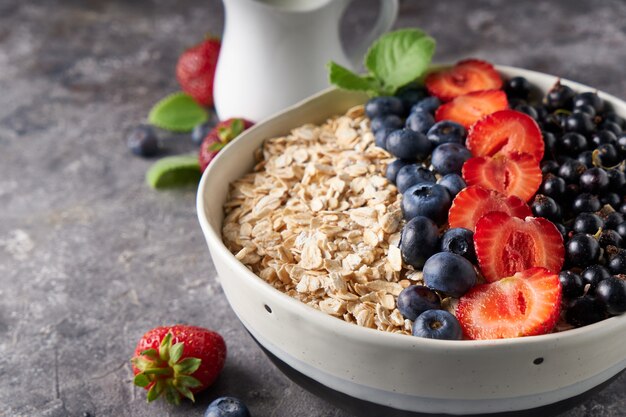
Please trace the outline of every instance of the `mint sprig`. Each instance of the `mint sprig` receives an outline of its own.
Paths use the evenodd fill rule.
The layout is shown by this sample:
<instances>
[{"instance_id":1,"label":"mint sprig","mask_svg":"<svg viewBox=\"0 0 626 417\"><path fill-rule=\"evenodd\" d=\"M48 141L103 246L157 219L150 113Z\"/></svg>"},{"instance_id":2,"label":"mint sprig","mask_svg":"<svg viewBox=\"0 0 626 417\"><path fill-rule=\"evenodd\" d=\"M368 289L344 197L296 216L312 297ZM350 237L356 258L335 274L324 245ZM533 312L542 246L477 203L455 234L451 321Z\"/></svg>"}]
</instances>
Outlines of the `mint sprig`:
<instances>
[{"instance_id":1,"label":"mint sprig","mask_svg":"<svg viewBox=\"0 0 626 417\"><path fill-rule=\"evenodd\" d=\"M355 91L363 91L372 96L381 95L392 95L400 88L415 81L425 73L429 66L435 50L435 40L418 29L402 29L382 35L369 49L364 60L364 64L369 73L361 76L332 61L328 63L329 71L329 78L331 83L343 89Z\"/></svg>"}]
</instances>

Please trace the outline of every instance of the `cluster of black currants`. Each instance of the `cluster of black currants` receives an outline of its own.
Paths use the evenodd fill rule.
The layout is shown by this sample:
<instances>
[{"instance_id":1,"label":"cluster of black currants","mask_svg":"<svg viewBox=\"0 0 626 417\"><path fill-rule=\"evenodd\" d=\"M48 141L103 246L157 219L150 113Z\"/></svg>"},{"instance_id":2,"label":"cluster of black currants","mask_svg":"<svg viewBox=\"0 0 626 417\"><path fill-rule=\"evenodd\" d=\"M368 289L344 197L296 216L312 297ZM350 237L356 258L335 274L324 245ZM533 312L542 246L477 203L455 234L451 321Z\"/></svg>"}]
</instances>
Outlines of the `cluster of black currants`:
<instances>
[{"instance_id":1,"label":"cluster of black currants","mask_svg":"<svg viewBox=\"0 0 626 417\"><path fill-rule=\"evenodd\" d=\"M624 172L626 164L626 122L595 92L577 92L559 82L541 99L526 79L518 76L508 81L505 87L511 107L532 116L541 127L545 144L545 154L542 163L543 181L531 205L533 214L553 221L563 235L565 246L565 266L559 277L563 287L565 320L577 328L626 311L626 178Z\"/></svg>"}]
</instances>

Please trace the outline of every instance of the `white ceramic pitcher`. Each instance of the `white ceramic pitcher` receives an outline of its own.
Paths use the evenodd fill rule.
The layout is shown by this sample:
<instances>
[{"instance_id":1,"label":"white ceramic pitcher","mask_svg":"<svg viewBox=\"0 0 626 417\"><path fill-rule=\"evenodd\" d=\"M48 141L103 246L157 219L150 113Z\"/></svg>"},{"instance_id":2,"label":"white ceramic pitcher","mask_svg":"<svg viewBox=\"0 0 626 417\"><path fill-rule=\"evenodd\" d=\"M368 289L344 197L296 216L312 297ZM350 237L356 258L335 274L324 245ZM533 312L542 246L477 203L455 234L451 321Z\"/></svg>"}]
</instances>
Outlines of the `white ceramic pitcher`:
<instances>
[{"instance_id":1,"label":"white ceramic pitcher","mask_svg":"<svg viewBox=\"0 0 626 417\"><path fill-rule=\"evenodd\" d=\"M351 0L223 0L226 15L224 32L214 86L214 100L218 118L242 117L256 122L328 86L327 62L332 60L348 68L358 68L369 45L384 32L390 29L397 15L398 0L381 0L381 10L377 20L370 31L350 54L346 54L341 45L339 31L340 19Z\"/></svg>"}]
</instances>

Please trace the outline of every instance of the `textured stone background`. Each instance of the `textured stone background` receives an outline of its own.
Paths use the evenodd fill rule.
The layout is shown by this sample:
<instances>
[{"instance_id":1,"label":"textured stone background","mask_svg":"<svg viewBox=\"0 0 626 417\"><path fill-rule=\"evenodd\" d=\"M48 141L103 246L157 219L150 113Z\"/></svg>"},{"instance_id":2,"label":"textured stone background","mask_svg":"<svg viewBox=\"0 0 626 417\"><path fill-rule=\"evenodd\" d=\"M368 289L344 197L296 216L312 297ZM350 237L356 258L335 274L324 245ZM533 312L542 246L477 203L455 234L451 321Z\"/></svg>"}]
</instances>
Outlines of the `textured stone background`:
<instances>
[{"instance_id":1,"label":"textured stone background","mask_svg":"<svg viewBox=\"0 0 626 417\"><path fill-rule=\"evenodd\" d=\"M223 393L242 397L256 416L350 416L291 383L271 365L237 321L214 279L215 272L196 220L193 190L155 192L144 185L144 174L151 161L134 158L122 142L127 130L144 119L152 103L178 88L172 73L178 54L208 31L221 34L224 10L217 0L135 0L42 0L38 1L0 0L0 416L201 416L208 401ZM437 60L446 61L472 56L561 75L626 98L626 1L420 1L403 1L397 27L419 26L438 39ZM219 382L193 406L146 405L144 392L133 388L128 360L139 337L152 326L176 322L189 322L218 330L229 343L229 358ZM623 416L626 409L626 373L584 404L559 416ZM360 0L344 20L348 46L368 29L376 11L376 2ZM183 139L162 136L172 153L190 148Z\"/></svg>"}]
</instances>

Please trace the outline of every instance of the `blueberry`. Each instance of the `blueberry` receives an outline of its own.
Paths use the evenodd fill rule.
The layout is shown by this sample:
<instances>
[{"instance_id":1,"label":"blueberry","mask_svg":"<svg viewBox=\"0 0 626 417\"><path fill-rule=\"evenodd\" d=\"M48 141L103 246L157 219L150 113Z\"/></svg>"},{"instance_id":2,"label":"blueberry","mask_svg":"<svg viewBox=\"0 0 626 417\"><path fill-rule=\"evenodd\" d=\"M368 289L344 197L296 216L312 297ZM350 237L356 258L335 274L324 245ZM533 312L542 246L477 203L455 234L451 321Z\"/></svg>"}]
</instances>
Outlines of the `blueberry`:
<instances>
[{"instance_id":1,"label":"blueberry","mask_svg":"<svg viewBox=\"0 0 626 417\"><path fill-rule=\"evenodd\" d=\"M464 257L473 263L477 262L473 238L474 233L470 230L465 228L458 227L448 229L443 235L441 239L441 251L450 252Z\"/></svg>"},{"instance_id":2,"label":"blueberry","mask_svg":"<svg viewBox=\"0 0 626 417\"><path fill-rule=\"evenodd\" d=\"M576 233L584 233L593 235L598 232L598 230L604 226L603 220L597 215L593 213L584 212L579 214L574 220L574 222L572 226L572 230Z\"/></svg>"},{"instance_id":3,"label":"blueberry","mask_svg":"<svg viewBox=\"0 0 626 417\"><path fill-rule=\"evenodd\" d=\"M551 221L555 221L557 222L561 220L561 209L559 205L550 197L540 194L536 194L531 205L531 209L533 213L536 217L543 217Z\"/></svg>"},{"instance_id":4,"label":"blueberry","mask_svg":"<svg viewBox=\"0 0 626 417\"><path fill-rule=\"evenodd\" d=\"M601 252L600 246L597 240L592 236L588 234L580 233L576 234L566 243L565 248L566 259L571 267L584 267L598 262Z\"/></svg>"},{"instance_id":5,"label":"blueberry","mask_svg":"<svg viewBox=\"0 0 626 417\"><path fill-rule=\"evenodd\" d=\"M191 140L195 145L200 146L204 139L214 126L214 123L210 122L207 122L196 125L193 129L191 135Z\"/></svg>"},{"instance_id":6,"label":"blueberry","mask_svg":"<svg viewBox=\"0 0 626 417\"><path fill-rule=\"evenodd\" d=\"M568 132L577 132L583 134L587 134L591 132L595 129L595 125L592 118L588 114L584 113L573 113L566 117L564 125L564 130Z\"/></svg>"},{"instance_id":7,"label":"blueberry","mask_svg":"<svg viewBox=\"0 0 626 417\"><path fill-rule=\"evenodd\" d=\"M584 284L582 279L580 275L572 271L564 270L559 273L559 280L562 286L562 294L564 298L569 299L573 299L582 296L584 292Z\"/></svg>"},{"instance_id":8,"label":"blueberry","mask_svg":"<svg viewBox=\"0 0 626 417\"><path fill-rule=\"evenodd\" d=\"M386 177L391 183L396 184L396 179L397 175L401 168L407 165L413 164L414 162L400 159L397 159L387 165L386 172Z\"/></svg>"},{"instance_id":9,"label":"blueberry","mask_svg":"<svg viewBox=\"0 0 626 417\"><path fill-rule=\"evenodd\" d=\"M427 259L437 251L439 246L439 234L437 226L431 219L423 216L416 216L406 223L401 234L400 249L404 262L418 269L422 268Z\"/></svg>"},{"instance_id":10,"label":"blueberry","mask_svg":"<svg viewBox=\"0 0 626 417\"><path fill-rule=\"evenodd\" d=\"M426 262L423 268L423 274L424 284L430 288L444 293L453 297L459 297L466 293L471 287L475 285L477 277L472 263L460 255L449 252L442 252L432 255Z\"/></svg>"},{"instance_id":11,"label":"blueberry","mask_svg":"<svg viewBox=\"0 0 626 417\"><path fill-rule=\"evenodd\" d=\"M592 295L595 293L595 289L600 281L607 278L611 276L611 275L607 268L601 265L595 264L589 266L582 271L581 277L583 281L583 285L589 285L588 293Z\"/></svg>"},{"instance_id":12,"label":"blueberry","mask_svg":"<svg viewBox=\"0 0 626 417\"><path fill-rule=\"evenodd\" d=\"M464 163L473 156L471 152L463 145L456 143L445 143L436 147L432 153L431 158L431 162L435 170L442 175L450 174L453 173L460 174Z\"/></svg>"},{"instance_id":13,"label":"blueberry","mask_svg":"<svg viewBox=\"0 0 626 417\"><path fill-rule=\"evenodd\" d=\"M250 413L246 405L239 399L232 397L220 397L210 403L203 417L250 417Z\"/></svg>"},{"instance_id":14,"label":"blueberry","mask_svg":"<svg viewBox=\"0 0 626 417\"><path fill-rule=\"evenodd\" d=\"M434 124L427 132L427 137L433 144L435 146L445 143L453 143L464 144L467 133L465 127L453 121L444 120Z\"/></svg>"},{"instance_id":15,"label":"blueberry","mask_svg":"<svg viewBox=\"0 0 626 417\"><path fill-rule=\"evenodd\" d=\"M375 137L375 145L385 150L387 146L386 142L389 134L396 130L395 128L382 128L377 131L376 131L374 135Z\"/></svg>"},{"instance_id":16,"label":"blueberry","mask_svg":"<svg viewBox=\"0 0 626 417\"><path fill-rule=\"evenodd\" d=\"M451 205L451 199L447 189L438 184L420 183L411 187L403 193L402 204L402 209L405 219L409 220L417 216L424 216L429 218L439 225L443 225L447 220L448 211Z\"/></svg>"},{"instance_id":17,"label":"blueberry","mask_svg":"<svg viewBox=\"0 0 626 417\"><path fill-rule=\"evenodd\" d=\"M574 213L591 212L595 212L601 209L601 204L597 196L587 193L583 193L576 196L572 204L572 209Z\"/></svg>"},{"instance_id":18,"label":"blueberry","mask_svg":"<svg viewBox=\"0 0 626 417\"><path fill-rule=\"evenodd\" d=\"M396 94L398 98L402 101L404 108L405 114L408 114L413 106L419 101L425 98L426 92L424 88L420 87L411 86L402 89Z\"/></svg>"},{"instance_id":19,"label":"blueberry","mask_svg":"<svg viewBox=\"0 0 626 417\"><path fill-rule=\"evenodd\" d=\"M622 274L626 274L626 250L613 247L607 248L608 257L607 264L607 268L611 273L615 275Z\"/></svg>"},{"instance_id":20,"label":"blueberry","mask_svg":"<svg viewBox=\"0 0 626 417\"><path fill-rule=\"evenodd\" d=\"M437 183L442 186L446 188L452 199L463 189L467 187L466 183L460 175L456 174L447 174L440 179Z\"/></svg>"},{"instance_id":21,"label":"blueberry","mask_svg":"<svg viewBox=\"0 0 626 417\"><path fill-rule=\"evenodd\" d=\"M159 151L159 145L156 133L152 127L147 125L141 125L134 128L129 134L127 138L127 145L133 154L144 157L148 157L156 155Z\"/></svg>"},{"instance_id":22,"label":"blueberry","mask_svg":"<svg viewBox=\"0 0 626 417\"><path fill-rule=\"evenodd\" d=\"M626 312L626 281L615 277L611 277L603 280L599 283L596 289L596 298L605 304L607 313L617 315Z\"/></svg>"},{"instance_id":23,"label":"blueberry","mask_svg":"<svg viewBox=\"0 0 626 417\"><path fill-rule=\"evenodd\" d=\"M422 165L412 164L403 167L399 170L396 176L396 185L400 193L404 193L407 189L416 184L421 183L435 183L436 179L434 174L429 169Z\"/></svg>"},{"instance_id":24,"label":"blueberry","mask_svg":"<svg viewBox=\"0 0 626 417\"><path fill-rule=\"evenodd\" d=\"M604 103L602 99L596 93L592 92L584 92L575 95L573 99L573 104L574 108L578 108L582 106L590 106L597 113L601 113L604 109Z\"/></svg>"},{"instance_id":25,"label":"blueberry","mask_svg":"<svg viewBox=\"0 0 626 417\"><path fill-rule=\"evenodd\" d=\"M397 308L404 318L413 321L422 313L428 310L433 310L440 309L441 305L440 299L436 292L425 286L419 285L411 285L402 290L398 296L397 303Z\"/></svg>"},{"instance_id":26,"label":"blueberry","mask_svg":"<svg viewBox=\"0 0 626 417\"><path fill-rule=\"evenodd\" d=\"M600 301L587 295L573 300L568 306L566 310L565 318L567 322L577 327L589 325L600 321L606 318L606 307L603 302Z\"/></svg>"},{"instance_id":27,"label":"blueberry","mask_svg":"<svg viewBox=\"0 0 626 417\"><path fill-rule=\"evenodd\" d=\"M403 120L399 116L392 114L387 114L389 115L378 116L371 119L370 126L371 130L375 133L380 130L384 128L397 129L401 129L403 126Z\"/></svg>"},{"instance_id":28,"label":"blueberry","mask_svg":"<svg viewBox=\"0 0 626 417\"><path fill-rule=\"evenodd\" d=\"M604 169L596 167L588 169L582 173L579 180L580 188L582 191L594 194L598 194L604 191L608 188L609 184L609 178L606 171Z\"/></svg>"},{"instance_id":29,"label":"blueberry","mask_svg":"<svg viewBox=\"0 0 626 417\"><path fill-rule=\"evenodd\" d=\"M441 104L441 101L436 97L427 97L420 101L411 108L411 113L422 111L427 112L433 114Z\"/></svg>"},{"instance_id":30,"label":"blueberry","mask_svg":"<svg viewBox=\"0 0 626 417\"><path fill-rule=\"evenodd\" d=\"M421 314L414 322L412 332L413 336L435 339L448 340L461 340L463 336L460 324L455 316L444 310L428 310Z\"/></svg>"},{"instance_id":31,"label":"blueberry","mask_svg":"<svg viewBox=\"0 0 626 417\"><path fill-rule=\"evenodd\" d=\"M411 112L406 120L405 126L409 129L424 134L436 123L432 114L424 111Z\"/></svg>"},{"instance_id":32,"label":"blueberry","mask_svg":"<svg viewBox=\"0 0 626 417\"><path fill-rule=\"evenodd\" d=\"M559 145L560 150L568 154L573 156L587 149L587 139L582 134L573 132L565 133L561 138Z\"/></svg>"},{"instance_id":33,"label":"blueberry","mask_svg":"<svg viewBox=\"0 0 626 417\"><path fill-rule=\"evenodd\" d=\"M575 92L569 87L558 82L548 91L548 92L544 98L544 103L550 110L563 109L571 108L572 104L573 97L575 96Z\"/></svg>"},{"instance_id":34,"label":"blueberry","mask_svg":"<svg viewBox=\"0 0 626 417\"><path fill-rule=\"evenodd\" d=\"M512 78L505 82L504 88L503 88L508 98L513 98L527 100L530 94L532 88L530 82L526 78L519 76Z\"/></svg>"},{"instance_id":35,"label":"blueberry","mask_svg":"<svg viewBox=\"0 0 626 417\"><path fill-rule=\"evenodd\" d=\"M404 106L402 101L400 98L391 96L381 96L370 99L365 106L365 114L371 119L383 116L389 115L402 116L404 113Z\"/></svg>"},{"instance_id":36,"label":"blueberry","mask_svg":"<svg viewBox=\"0 0 626 417\"><path fill-rule=\"evenodd\" d=\"M409 129L401 129L390 133L387 139L387 149L390 153L399 158L409 160L424 160L430 153L432 146L424 134L422 134Z\"/></svg>"}]
</instances>

